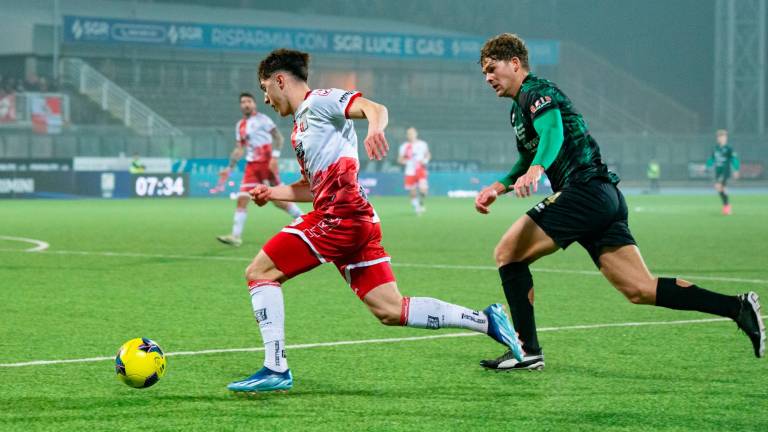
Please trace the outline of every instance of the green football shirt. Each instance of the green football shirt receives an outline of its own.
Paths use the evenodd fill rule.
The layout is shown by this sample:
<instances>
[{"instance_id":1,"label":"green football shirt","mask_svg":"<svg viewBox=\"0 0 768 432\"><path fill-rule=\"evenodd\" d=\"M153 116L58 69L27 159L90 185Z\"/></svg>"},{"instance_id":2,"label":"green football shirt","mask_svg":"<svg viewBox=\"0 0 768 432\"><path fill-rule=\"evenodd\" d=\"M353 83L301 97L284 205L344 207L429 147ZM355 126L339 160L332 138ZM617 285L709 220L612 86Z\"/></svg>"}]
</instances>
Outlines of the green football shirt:
<instances>
[{"instance_id":1,"label":"green football shirt","mask_svg":"<svg viewBox=\"0 0 768 432\"><path fill-rule=\"evenodd\" d=\"M517 96L514 98L510 114L511 123L515 131L517 147L521 160L505 179L499 181L505 184L513 184L517 177L526 172L537 151L539 138L533 124L534 119L553 108L560 111L563 123L564 139L561 149L552 165L545 171L555 192L572 183L583 183L595 178L601 178L615 184L619 182L619 177L614 173L609 171L601 156L598 144L590 134L583 118L574 108L569 98L552 82L529 74L524 80Z\"/></svg>"}]
</instances>

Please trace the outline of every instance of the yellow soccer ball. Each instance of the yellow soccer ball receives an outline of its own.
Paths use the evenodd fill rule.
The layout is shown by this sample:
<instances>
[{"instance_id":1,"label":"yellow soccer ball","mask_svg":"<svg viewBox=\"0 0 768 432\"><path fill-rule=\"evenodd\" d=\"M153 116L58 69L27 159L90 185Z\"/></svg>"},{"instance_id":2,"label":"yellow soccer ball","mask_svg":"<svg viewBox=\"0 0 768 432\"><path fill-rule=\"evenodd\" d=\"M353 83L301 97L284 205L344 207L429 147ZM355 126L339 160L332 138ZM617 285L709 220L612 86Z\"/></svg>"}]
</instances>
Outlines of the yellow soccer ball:
<instances>
[{"instance_id":1,"label":"yellow soccer ball","mask_svg":"<svg viewBox=\"0 0 768 432\"><path fill-rule=\"evenodd\" d=\"M146 388L152 386L161 378L165 375L167 365L164 353L160 347L152 340L145 338L136 338L128 341L123 344L118 351L115 360L115 370L118 378L127 385L136 388Z\"/></svg>"}]
</instances>

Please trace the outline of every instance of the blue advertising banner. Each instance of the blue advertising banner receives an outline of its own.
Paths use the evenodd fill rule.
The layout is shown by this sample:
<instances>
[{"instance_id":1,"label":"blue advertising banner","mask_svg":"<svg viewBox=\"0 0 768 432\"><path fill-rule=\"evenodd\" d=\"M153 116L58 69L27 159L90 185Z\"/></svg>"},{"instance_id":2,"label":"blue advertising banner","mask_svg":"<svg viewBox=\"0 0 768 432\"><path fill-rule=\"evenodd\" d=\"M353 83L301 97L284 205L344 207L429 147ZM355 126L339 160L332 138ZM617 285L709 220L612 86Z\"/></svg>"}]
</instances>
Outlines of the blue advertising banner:
<instances>
[{"instance_id":1,"label":"blue advertising banner","mask_svg":"<svg viewBox=\"0 0 768 432\"><path fill-rule=\"evenodd\" d=\"M466 197L472 197L484 187L491 184L507 172L455 173L441 172L429 174L429 194L435 196ZM242 178L242 173L233 173L223 191L212 193L211 189L216 183L218 179L218 174L200 172L189 174L189 197L224 197L235 198ZM402 173L360 173L359 182L371 197L407 195L403 183L404 179ZM281 173L281 180L285 183L292 183L298 180L299 173ZM551 193L547 181L542 181L537 194L542 195Z\"/></svg>"},{"instance_id":2,"label":"blue advertising banner","mask_svg":"<svg viewBox=\"0 0 768 432\"><path fill-rule=\"evenodd\" d=\"M269 51L279 47L292 48L317 53L324 53L422 59L441 59L476 60L485 39L480 37L435 36L394 33L352 32L319 30L298 28L261 27L251 26L121 19L64 15L63 40L67 43L135 44L169 48L239 51ZM554 65L559 63L559 40L526 40L531 63L539 65Z\"/></svg>"}]
</instances>

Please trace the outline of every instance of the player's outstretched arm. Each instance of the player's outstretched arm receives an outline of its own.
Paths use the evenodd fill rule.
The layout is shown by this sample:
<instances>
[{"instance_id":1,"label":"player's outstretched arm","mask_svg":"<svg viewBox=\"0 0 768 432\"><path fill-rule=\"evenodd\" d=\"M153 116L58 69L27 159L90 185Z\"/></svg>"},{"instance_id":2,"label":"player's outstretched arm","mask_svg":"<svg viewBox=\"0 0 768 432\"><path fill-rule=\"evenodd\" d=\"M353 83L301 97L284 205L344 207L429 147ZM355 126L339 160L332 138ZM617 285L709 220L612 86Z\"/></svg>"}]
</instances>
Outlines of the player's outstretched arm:
<instances>
[{"instance_id":1,"label":"player's outstretched arm","mask_svg":"<svg viewBox=\"0 0 768 432\"><path fill-rule=\"evenodd\" d=\"M309 184L303 177L301 180L289 185L282 185L271 187L261 184L258 185L249 192L254 203L260 206L264 206L270 201L305 202L312 202L313 198Z\"/></svg>"},{"instance_id":2,"label":"player's outstretched arm","mask_svg":"<svg viewBox=\"0 0 768 432\"><path fill-rule=\"evenodd\" d=\"M388 124L388 111L385 106L362 97L357 97L352 101L348 111L348 117L352 119L367 119L369 123L368 134L364 141L364 145L369 159L381 160L385 157L389 149L384 132Z\"/></svg>"}]
</instances>

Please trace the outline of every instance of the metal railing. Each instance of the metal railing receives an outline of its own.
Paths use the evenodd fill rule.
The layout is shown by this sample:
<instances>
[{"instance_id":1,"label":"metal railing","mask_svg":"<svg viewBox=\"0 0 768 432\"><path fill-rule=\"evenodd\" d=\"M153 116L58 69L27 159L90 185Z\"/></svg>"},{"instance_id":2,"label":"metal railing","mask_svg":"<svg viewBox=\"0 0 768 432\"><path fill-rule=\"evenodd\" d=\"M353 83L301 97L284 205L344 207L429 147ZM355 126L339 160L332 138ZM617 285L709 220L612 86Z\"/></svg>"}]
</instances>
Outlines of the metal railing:
<instances>
[{"instance_id":1,"label":"metal railing","mask_svg":"<svg viewBox=\"0 0 768 432\"><path fill-rule=\"evenodd\" d=\"M183 135L181 131L168 121L82 60L75 58L63 58L60 63L60 76L63 84L71 86L79 92L98 104L103 110L108 112L123 122L125 126L135 130L138 134L147 136L166 135Z\"/></svg>"},{"instance_id":2,"label":"metal railing","mask_svg":"<svg viewBox=\"0 0 768 432\"><path fill-rule=\"evenodd\" d=\"M577 100L598 101L604 109L599 110L597 118L591 117L593 122L604 120L608 123L614 123L612 129L618 132L635 132L692 133L698 130L699 122L698 115L671 97L663 93L610 63L601 57L578 45L564 42L562 52L562 73L558 82L566 92L573 88L580 89L587 93L584 98L571 98ZM589 107L582 107L583 111L588 111Z\"/></svg>"}]
</instances>

